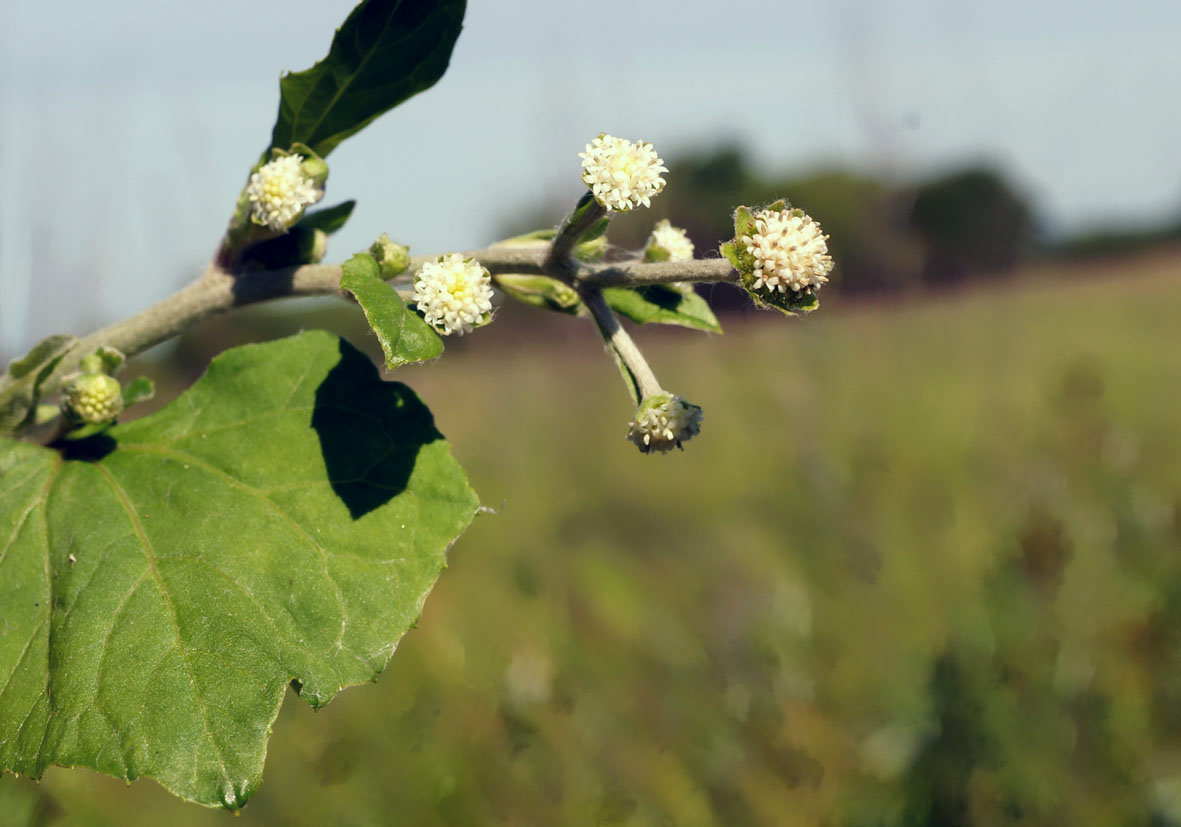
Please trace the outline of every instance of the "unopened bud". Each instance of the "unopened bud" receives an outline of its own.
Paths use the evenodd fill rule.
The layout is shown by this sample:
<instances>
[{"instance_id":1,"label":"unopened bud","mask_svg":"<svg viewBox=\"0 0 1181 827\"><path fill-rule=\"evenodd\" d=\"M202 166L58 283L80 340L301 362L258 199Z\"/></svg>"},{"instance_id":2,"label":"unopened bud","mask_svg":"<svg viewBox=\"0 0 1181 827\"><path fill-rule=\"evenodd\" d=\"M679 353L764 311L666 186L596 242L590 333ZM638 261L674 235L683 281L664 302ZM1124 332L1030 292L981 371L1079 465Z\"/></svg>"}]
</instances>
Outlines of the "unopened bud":
<instances>
[{"instance_id":1,"label":"unopened bud","mask_svg":"<svg viewBox=\"0 0 1181 827\"><path fill-rule=\"evenodd\" d=\"M408 269L410 262L409 248L405 246L392 241L387 234L383 233L370 248L370 252L379 265L382 278L388 280L404 272Z\"/></svg>"},{"instance_id":2,"label":"unopened bud","mask_svg":"<svg viewBox=\"0 0 1181 827\"><path fill-rule=\"evenodd\" d=\"M68 382L62 390L61 405L63 412L71 422L81 425L100 424L112 421L122 412L124 405L120 383L112 377L102 373L77 375Z\"/></svg>"}]
</instances>

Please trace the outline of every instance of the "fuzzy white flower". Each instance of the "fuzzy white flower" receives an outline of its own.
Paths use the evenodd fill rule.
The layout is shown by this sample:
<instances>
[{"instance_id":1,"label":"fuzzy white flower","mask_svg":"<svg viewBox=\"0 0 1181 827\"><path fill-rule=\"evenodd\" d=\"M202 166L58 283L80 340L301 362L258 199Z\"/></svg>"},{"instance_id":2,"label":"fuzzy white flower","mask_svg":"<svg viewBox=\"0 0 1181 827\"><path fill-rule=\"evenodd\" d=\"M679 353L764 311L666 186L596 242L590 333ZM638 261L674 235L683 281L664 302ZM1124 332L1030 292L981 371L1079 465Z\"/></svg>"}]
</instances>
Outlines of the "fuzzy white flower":
<instances>
[{"instance_id":1,"label":"fuzzy white flower","mask_svg":"<svg viewBox=\"0 0 1181 827\"><path fill-rule=\"evenodd\" d=\"M817 288L828 281L827 276L833 268L833 262L819 224L800 210L758 210L753 215L757 232L744 236L740 239L755 260L753 289L765 288L771 292L786 293L788 289L797 292L809 287Z\"/></svg>"},{"instance_id":2,"label":"fuzzy white flower","mask_svg":"<svg viewBox=\"0 0 1181 827\"><path fill-rule=\"evenodd\" d=\"M493 293L489 271L476 261L454 253L441 256L437 261L427 262L414 276L414 300L425 321L444 335L467 333L490 320Z\"/></svg>"},{"instance_id":3,"label":"fuzzy white flower","mask_svg":"<svg viewBox=\"0 0 1181 827\"><path fill-rule=\"evenodd\" d=\"M599 203L608 210L627 211L641 205L650 207L650 199L661 191L666 183L659 173L668 171L650 143L629 141L600 133L578 157L582 158L583 179Z\"/></svg>"},{"instance_id":4,"label":"fuzzy white flower","mask_svg":"<svg viewBox=\"0 0 1181 827\"><path fill-rule=\"evenodd\" d=\"M297 155L288 155L275 158L265 164L252 174L246 189L251 204L252 220L275 231L284 231L300 216L306 206L316 203L322 195L311 179L305 176L301 167L304 157Z\"/></svg>"},{"instance_id":5,"label":"fuzzy white flower","mask_svg":"<svg viewBox=\"0 0 1181 827\"><path fill-rule=\"evenodd\" d=\"M627 438L645 454L653 451L666 452L675 447L680 448L683 443L699 433L703 409L674 394L662 394L645 400L638 410L635 418L630 424Z\"/></svg>"},{"instance_id":6,"label":"fuzzy white flower","mask_svg":"<svg viewBox=\"0 0 1181 827\"><path fill-rule=\"evenodd\" d=\"M667 219L663 219L656 224L648 241L647 247L657 246L668 252L669 261L681 261L692 260L694 255L694 246L684 229L673 226Z\"/></svg>"}]
</instances>

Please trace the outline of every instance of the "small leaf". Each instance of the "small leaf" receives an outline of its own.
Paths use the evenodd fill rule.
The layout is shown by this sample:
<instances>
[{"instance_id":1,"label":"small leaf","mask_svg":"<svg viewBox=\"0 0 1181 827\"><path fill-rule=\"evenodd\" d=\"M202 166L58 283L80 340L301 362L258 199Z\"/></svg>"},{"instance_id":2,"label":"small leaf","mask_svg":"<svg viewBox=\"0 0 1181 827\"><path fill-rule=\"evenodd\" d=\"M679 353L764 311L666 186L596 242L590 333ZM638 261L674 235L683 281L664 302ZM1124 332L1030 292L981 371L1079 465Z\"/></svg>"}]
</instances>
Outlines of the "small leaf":
<instances>
[{"instance_id":1,"label":"small leaf","mask_svg":"<svg viewBox=\"0 0 1181 827\"><path fill-rule=\"evenodd\" d=\"M768 206L766 209L770 211L781 212L788 210L788 203L783 199L779 199Z\"/></svg>"},{"instance_id":2,"label":"small leaf","mask_svg":"<svg viewBox=\"0 0 1181 827\"><path fill-rule=\"evenodd\" d=\"M330 235L342 228L349 218L356 205L356 200L349 200L333 206L306 213L295 226L313 229L318 229Z\"/></svg>"},{"instance_id":3,"label":"small leaf","mask_svg":"<svg viewBox=\"0 0 1181 827\"><path fill-rule=\"evenodd\" d=\"M78 338L68 335L55 335L42 340L26 356L11 361L4 375L0 377L0 433L10 433L30 423L34 417L40 398L40 388L63 358L78 345Z\"/></svg>"},{"instance_id":4,"label":"small leaf","mask_svg":"<svg viewBox=\"0 0 1181 827\"><path fill-rule=\"evenodd\" d=\"M115 348L108 346L100 346L93 355L98 361L101 371L112 376L118 372L126 361L126 357L122 352ZM82 363L84 372L86 369L86 359L84 358Z\"/></svg>"},{"instance_id":5,"label":"small leaf","mask_svg":"<svg viewBox=\"0 0 1181 827\"><path fill-rule=\"evenodd\" d=\"M608 305L618 313L637 323L656 323L676 325L712 332L722 333L721 326L704 298L691 289L682 290L667 285L653 285L639 288L607 288L602 291Z\"/></svg>"},{"instance_id":6,"label":"small leaf","mask_svg":"<svg viewBox=\"0 0 1181 827\"><path fill-rule=\"evenodd\" d=\"M392 287L380 278L380 269L375 259L368 253L358 253L343 265L340 287L352 293L360 305L370 326L381 344L387 370L393 370L402 364L425 361L439 356L444 350L442 339L422 318L408 308Z\"/></svg>"},{"instance_id":7,"label":"small leaf","mask_svg":"<svg viewBox=\"0 0 1181 827\"><path fill-rule=\"evenodd\" d=\"M495 277L495 283L505 294L523 303L533 306L578 316L583 310L581 300L574 289L560 281L546 276L522 274L502 274Z\"/></svg>"},{"instance_id":8,"label":"small leaf","mask_svg":"<svg viewBox=\"0 0 1181 827\"><path fill-rule=\"evenodd\" d=\"M309 69L281 77L279 110L270 146L283 149L302 141L321 156L327 156L339 143L388 110L433 85L445 72L456 40L461 29L466 0L364 0L354 8L335 35L327 56Z\"/></svg>"},{"instance_id":9,"label":"small leaf","mask_svg":"<svg viewBox=\"0 0 1181 827\"><path fill-rule=\"evenodd\" d=\"M740 239L744 236L748 236L756 231L755 221L749 209L745 206L741 206L736 209L734 218L735 238Z\"/></svg>"},{"instance_id":10,"label":"small leaf","mask_svg":"<svg viewBox=\"0 0 1181 827\"><path fill-rule=\"evenodd\" d=\"M658 244L651 243L644 249L644 260L649 263L664 262L671 260L671 252Z\"/></svg>"},{"instance_id":11,"label":"small leaf","mask_svg":"<svg viewBox=\"0 0 1181 827\"><path fill-rule=\"evenodd\" d=\"M140 402L147 401L153 398L155 393L155 387L154 383L150 378L141 376L133 380L123 388L123 397L125 407Z\"/></svg>"},{"instance_id":12,"label":"small leaf","mask_svg":"<svg viewBox=\"0 0 1181 827\"><path fill-rule=\"evenodd\" d=\"M735 270L742 271L742 258L739 246L736 242L730 241L722 244L720 248L720 252L732 266Z\"/></svg>"},{"instance_id":13,"label":"small leaf","mask_svg":"<svg viewBox=\"0 0 1181 827\"><path fill-rule=\"evenodd\" d=\"M342 688L371 681L382 671L402 635L418 620L425 598L445 565L445 550L472 520L479 503L423 403L404 384L383 382L367 358L332 334L312 331L289 339L226 351L188 392L152 415L55 450L0 438L0 572L0 770L39 777L48 765L85 766L129 781L148 774L182 798L236 811L260 783L268 737L289 683L315 707L326 703Z\"/></svg>"},{"instance_id":14,"label":"small leaf","mask_svg":"<svg viewBox=\"0 0 1181 827\"><path fill-rule=\"evenodd\" d=\"M533 231L498 242L493 246L542 246L543 242L551 241L557 235L557 230L553 228L534 230Z\"/></svg>"},{"instance_id":15,"label":"small leaf","mask_svg":"<svg viewBox=\"0 0 1181 827\"><path fill-rule=\"evenodd\" d=\"M605 235L610 223L610 216L604 216L595 222L581 238L579 243L584 243L591 242Z\"/></svg>"}]
</instances>

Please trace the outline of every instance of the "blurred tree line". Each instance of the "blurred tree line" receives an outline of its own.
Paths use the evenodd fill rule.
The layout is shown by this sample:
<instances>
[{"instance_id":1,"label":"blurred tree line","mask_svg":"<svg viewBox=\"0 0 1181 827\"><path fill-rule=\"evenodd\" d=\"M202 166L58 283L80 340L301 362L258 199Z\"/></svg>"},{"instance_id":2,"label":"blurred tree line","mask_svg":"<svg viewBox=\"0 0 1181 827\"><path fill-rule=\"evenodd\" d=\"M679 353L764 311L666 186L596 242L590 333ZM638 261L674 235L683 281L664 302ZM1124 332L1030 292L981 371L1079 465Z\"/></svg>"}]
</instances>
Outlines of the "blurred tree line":
<instances>
[{"instance_id":1,"label":"blurred tree line","mask_svg":"<svg viewBox=\"0 0 1181 827\"><path fill-rule=\"evenodd\" d=\"M613 223L612 240L625 247L641 247L653 223L663 217L687 230L701 256L732 236L731 212L736 204L764 205L784 196L803 208L823 225L838 269L829 289L860 294L957 285L966 281L1006 274L1032 259L1074 258L1125 253L1181 237L1181 221L1155 228L1097 232L1052 242L1042 237L1040 220L1030 200L997 170L981 164L946 171L916 182L894 183L866 173L830 168L800 176L766 177L737 145L729 145L681 157L670 164L669 186L649 210L623 215ZM533 220L504 227L505 236L556 222L561 206L533 214Z\"/></svg>"}]
</instances>

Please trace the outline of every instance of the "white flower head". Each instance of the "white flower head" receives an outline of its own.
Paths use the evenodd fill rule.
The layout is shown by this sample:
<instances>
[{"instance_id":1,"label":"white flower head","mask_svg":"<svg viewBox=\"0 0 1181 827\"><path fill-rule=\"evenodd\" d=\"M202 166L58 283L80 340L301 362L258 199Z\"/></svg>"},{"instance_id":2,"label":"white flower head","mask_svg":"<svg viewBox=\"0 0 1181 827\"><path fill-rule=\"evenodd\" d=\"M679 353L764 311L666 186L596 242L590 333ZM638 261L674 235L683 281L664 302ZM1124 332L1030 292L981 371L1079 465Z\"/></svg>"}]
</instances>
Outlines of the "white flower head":
<instances>
[{"instance_id":1,"label":"white flower head","mask_svg":"<svg viewBox=\"0 0 1181 827\"><path fill-rule=\"evenodd\" d=\"M317 188L314 181L305 174L302 168L304 158L299 155L286 155L272 159L252 174L246 189L251 206L252 221L275 231L283 232L300 217L305 207L315 203L322 197L322 191Z\"/></svg>"},{"instance_id":2,"label":"white flower head","mask_svg":"<svg viewBox=\"0 0 1181 827\"><path fill-rule=\"evenodd\" d=\"M425 321L443 335L463 334L490 321L491 317L493 293L489 271L473 259L466 259L460 254L452 253L440 257L435 261L425 263L417 272L414 279L414 300Z\"/></svg>"},{"instance_id":3,"label":"white flower head","mask_svg":"<svg viewBox=\"0 0 1181 827\"><path fill-rule=\"evenodd\" d=\"M682 443L699 433L703 409L688 402L678 395L666 393L648 398L642 403L630 425L627 438L645 454L654 451L665 452L682 447Z\"/></svg>"},{"instance_id":4,"label":"white flower head","mask_svg":"<svg viewBox=\"0 0 1181 827\"><path fill-rule=\"evenodd\" d=\"M668 171L650 143L629 141L600 133L578 157L582 158L583 179L598 202L608 210L627 211L639 206L650 207L650 199L661 191L666 183L659 173Z\"/></svg>"},{"instance_id":5,"label":"white flower head","mask_svg":"<svg viewBox=\"0 0 1181 827\"><path fill-rule=\"evenodd\" d=\"M818 288L828 281L827 277L834 265L819 224L800 210L785 210L766 209L753 212L755 232L740 239L754 260L753 281L750 289L764 289L770 292L786 293L789 288L796 293L809 287Z\"/></svg>"},{"instance_id":6,"label":"white flower head","mask_svg":"<svg viewBox=\"0 0 1181 827\"><path fill-rule=\"evenodd\" d=\"M694 255L694 246L684 229L673 226L667 219L662 219L655 226L647 244L647 249L657 247L667 252L669 261L683 261L692 260Z\"/></svg>"}]
</instances>

